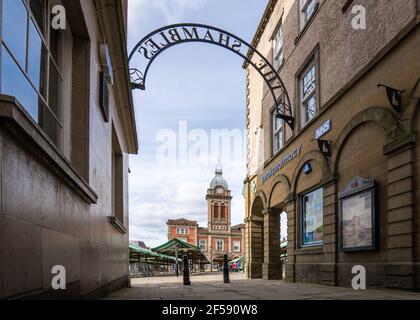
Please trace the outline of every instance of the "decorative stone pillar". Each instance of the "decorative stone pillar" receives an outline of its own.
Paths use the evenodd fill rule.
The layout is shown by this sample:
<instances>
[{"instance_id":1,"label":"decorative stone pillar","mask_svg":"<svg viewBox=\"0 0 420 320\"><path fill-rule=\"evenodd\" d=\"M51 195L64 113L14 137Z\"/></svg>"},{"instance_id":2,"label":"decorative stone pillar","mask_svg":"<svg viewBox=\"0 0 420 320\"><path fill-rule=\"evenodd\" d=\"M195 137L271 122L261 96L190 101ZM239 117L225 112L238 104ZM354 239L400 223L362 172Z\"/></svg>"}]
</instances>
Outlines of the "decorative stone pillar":
<instances>
[{"instance_id":1,"label":"decorative stone pillar","mask_svg":"<svg viewBox=\"0 0 420 320\"><path fill-rule=\"evenodd\" d=\"M282 279L282 267L280 257L280 215L282 211L278 209L270 209L263 213L264 217L264 253L263 274L263 278L267 280L274 279Z\"/></svg>"},{"instance_id":2,"label":"decorative stone pillar","mask_svg":"<svg viewBox=\"0 0 420 320\"><path fill-rule=\"evenodd\" d=\"M335 286L336 284L336 273L337 251L337 246L338 232L337 228L338 220L338 212L336 212L336 208L338 208L337 201L337 191L336 182L333 181L324 185L324 226L323 233L324 262L320 265L321 277L321 284Z\"/></svg>"},{"instance_id":3,"label":"decorative stone pillar","mask_svg":"<svg viewBox=\"0 0 420 320\"><path fill-rule=\"evenodd\" d=\"M295 258L296 238L295 231L296 231L295 202L294 195L291 195L287 204L285 208L285 212L287 213L288 227L288 237L287 252L286 273L286 281L291 282L295 282Z\"/></svg>"},{"instance_id":4,"label":"decorative stone pillar","mask_svg":"<svg viewBox=\"0 0 420 320\"><path fill-rule=\"evenodd\" d=\"M387 233L387 247L388 261L385 270L385 287L411 290L415 288L415 268L414 261L415 239L415 213L414 206L415 202L414 189L414 156L412 140L408 136L404 144L396 142L385 146L384 150L386 155L388 155L388 190L387 194L388 198L387 208L388 210L386 230L382 231Z\"/></svg>"},{"instance_id":5,"label":"decorative stone pillar","mask_svg":"<svg viewBox=\"0 0 420 320\"><path fill-rule=\"evenodd\" d=\"M249 260L250 252L250 238L249 234L250 226L250 220L251 219L247 218L244 220L245 226L245 231L243 235L244 237L244 241L245 245L243 248L244 256L245 260L244 265L245 274L248 279L251 278L250 273L250 258Z\"/></svg>"},{"instance_id":6,"label":"decorative stone pillar","mask_svg":"<svg viewBox=\"0 0 420 320\"><path fill-rule=\"evenodd\" d=\"M248 242L247 255L247 260L246 271L248 278L254 279L258 278L262 278L263 251L263 217L253 217L248 220L246 230Z\"/></svg>"}]
</instances>

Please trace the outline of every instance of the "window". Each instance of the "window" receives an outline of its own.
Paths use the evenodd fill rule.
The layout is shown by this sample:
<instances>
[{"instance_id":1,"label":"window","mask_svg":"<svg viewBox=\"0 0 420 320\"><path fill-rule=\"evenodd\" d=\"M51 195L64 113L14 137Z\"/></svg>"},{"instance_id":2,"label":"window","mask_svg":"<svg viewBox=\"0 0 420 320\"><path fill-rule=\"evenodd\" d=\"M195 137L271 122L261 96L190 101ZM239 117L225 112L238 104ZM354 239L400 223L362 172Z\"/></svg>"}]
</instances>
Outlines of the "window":
<instances>
[{"instance_id":1,"label":"window","mask_svg":"<svg viewBox=\"0 0 420 320\"><path fill-rule=\"evenodd\" d=\"M53 142L58 145L60 141L62 124L61 115L63 77L61 71L61 48L59 32L47 28L50 22L48 18L50 10L46 0L3 0L2 11L1 74L0 91L4 94L14 96L26 110L29 114L42 128Z\"/></svg>"},{"instance_id":2,"label":"window","mask_svg":"<svg viewBox=\"0 0 420 320\"><path fill-rule=\"evenodd\" d=\"M186 243L188 243L188 239L184 237L181 237L177 239L180 240Z\"/></svg>"},{"instance_id":3,"label":"window","mask_svg":"<svg viewBox=\"0 0 420 320\"><path fill-rule=\"evenodd\" d=\"M284 121L281 119L277 117L277 110L275 109L272 113L272 150L274 155L276 153L284 147Z\"/></svg>"},{"instance_id":4,"label":"window","mask_svg":"<svg viewBox=\"0 0 420 320\"><path fill-rule=\"evenodd\" d=\"M233 251L236 252L240 252L241 250L240 245L240 241L233 241Z\"/></svg>"},{"instance_id":5,"label":"window","mask_svg":"<svg viewBox=\"0 0 420 320\"><path fill-rule=\"evenodd\" d=\"M283 39L283 33L282 26L279 26L278 30L277 30L273 40L273 65L276 71L280 68L283 63L284 58L283 47L284 42Z\"/></svg>"},{"instance_id":6,"label":"window","mask_svg":"<svg viewBox=\"0 0 420 320\"><path fill-rule=\"evenodd\" d=\"M302 198L302 202L301 206L302 212L302 246L307 246L322 245L323 241L323 187L312 192L305 194Z\"/></svg>"},{"instance_id":7,"label":"window","mask_svg":"<svg viewBox=\"0 0 420 320\"><path fill-rule=\"evenodd\" d=\"M217 239L216 244L217 251L223 251L224 249L224 240L218 240Z\"/></svg>"},{"instance_id":8,"label":"window","mask_svg":"<svg viewBox=\"0 0 420 320\"><path fill-rule=\"evenodd\" d=\"M199 242L199 246L201 251L206 251L206 240L200 240Z\"/></svg>"},{"instance_id":9,"label":"window","mask_svg":"<svg viewBox=\"0 0 420 320\"><path fill-rule=\"evenodd\" d=\"M121 224L124 224L124 209L123 205L124 201L123 184L123 156L122 151L114 128L113 126L112 139L112 187L113 195L112 199L113 207L113 216L118 219Z\"/></svg>"},{"instance_id":10,"label":"window","mask_svg":"<svg viewBox=\"0 0 420 320\"><path fill-rule=\"evenodd\" d=\"M310 20L314 14L316 10L317 6L317 0L300 0L300 14L301 30L303 29Z\"/></svg>"},{"instance_id":11,"label":"window","mask_svg":"<svg viewBox=\"0 0 420 320\"><path fill-rule=\"evenodd\" d=\"M177 227L176 230L177 234L187 234L189 233L189 229L187 228L183 228Z\"/></svg>"},{"instance_id":12,"label":"window","mask_svg":"<svg viewBox=\"0 0 420 320\"><path fill-rule=\"evenodd\" d=\"M214 206L214 221L215 223L219 223L219 206L220 205L216 204Z\"/></svg>"},{"instance_id":13,"label":"window","mask_svg":"<svg viewBox=\"0 0 420 320\"><path fill-rule=\"evenodd\" d=\"M220 223L226 223L226 206L223 204L222 203L220 208L221 214L221 218Z\"/></svg>"},{"instance_id":14,"label":"window","mask_svg":"<svg viewBox=\"0 0 420 320\"><path fill-rule=\"evenodd\" d=\"M317 112L317 86L316 67L314 62L309 65L309 66L304 72L301 77L300 81L301 91L301 126L303 127L316 116Z\"/></svg>"},{"instance_id":15,"label":"window","mask_svg":"<svg viewBox=\"0 0 420 320\"><path fill-rule=\"evenodd\" d=\"M105 43L101 43L99 46L99 56L102 68L99 74L100 84L100 88L99 93L100 95L99 104L105 120L107 123L109 120L109 89L108 84L112 85L113 81L113 68L112 64L109 50L109 46Z\"/></svg>"}]
</instances>

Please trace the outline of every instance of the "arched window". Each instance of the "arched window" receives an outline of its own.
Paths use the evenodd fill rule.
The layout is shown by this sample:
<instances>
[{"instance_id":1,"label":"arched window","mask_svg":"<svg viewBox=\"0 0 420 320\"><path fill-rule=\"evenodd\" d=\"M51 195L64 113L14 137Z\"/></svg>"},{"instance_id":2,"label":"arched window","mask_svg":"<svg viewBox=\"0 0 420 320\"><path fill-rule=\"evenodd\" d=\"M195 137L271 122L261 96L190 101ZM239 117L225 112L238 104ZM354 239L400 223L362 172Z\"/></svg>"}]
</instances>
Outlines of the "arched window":
<instances>
[{"instance_id":1,"label":"arched window","mask_svg":"<svg viewBox=\"0 0 420 320\"><path fill-rule=\"evenodd\" d=\"M219 222L219 204L215 203L217 204L214 204L214 222L217 223Z\"/></svg>"},{"instance_id":2,"label":"arched window","mask_svg":"<svg viewBox=\"0 0 420 320\"><path fill-rule=\"evenodd\" d=\"M221 204L221 221L219 222L224 223L226 222L226 208L224 204Z\"/></svg>"}]
</instances>

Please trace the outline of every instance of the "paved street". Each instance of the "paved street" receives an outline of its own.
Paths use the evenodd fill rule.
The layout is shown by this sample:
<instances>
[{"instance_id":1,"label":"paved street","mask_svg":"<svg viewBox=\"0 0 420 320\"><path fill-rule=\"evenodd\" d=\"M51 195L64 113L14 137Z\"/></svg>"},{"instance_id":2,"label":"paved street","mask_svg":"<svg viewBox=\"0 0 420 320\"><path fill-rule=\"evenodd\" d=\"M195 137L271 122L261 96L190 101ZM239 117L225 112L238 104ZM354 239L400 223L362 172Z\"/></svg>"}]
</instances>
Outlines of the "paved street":
<instances>
[{"instance_id":1,"label":"paved street","mask_svg":"<svg viewBox=\"0 0 420 320\"><path fill-rule=\"evenodd\" d=\"M341 288L309 284L295 283L291 283L283 281L249 280L245 279L243 274L231 274L231 284L223 284L223 273L206 273L208 274L195 275L191 276L192 286L187 287L182 285L182 277L164 277L133 279L131 288L121 290L110 295L106 299L127 300L237 300L335 300L420 300L420 293L416 293L384 290L373 290L357 291L347 288Z\"/></svg>"}]
</instances>

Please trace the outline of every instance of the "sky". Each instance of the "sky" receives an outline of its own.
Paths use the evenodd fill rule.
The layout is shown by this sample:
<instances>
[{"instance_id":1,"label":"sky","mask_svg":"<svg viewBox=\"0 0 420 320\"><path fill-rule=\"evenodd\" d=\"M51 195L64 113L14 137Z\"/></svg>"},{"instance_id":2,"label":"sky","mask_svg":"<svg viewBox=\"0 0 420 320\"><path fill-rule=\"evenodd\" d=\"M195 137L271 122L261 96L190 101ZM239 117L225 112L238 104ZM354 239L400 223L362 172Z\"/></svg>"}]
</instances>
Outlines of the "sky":
<instances>
[{"instance_id":1,"label":"sky","mask_svg":"<svg viewBox=\"0 0 420 320\"><path fill-rule=\"evenodd\" d=\"M242 193L246 172L244 154L246 99L246 80L241 58L219 47L201 43L190 43L173 47L161 54L154 62L149 72L146 91L134 91L134 103L140 147L139 155L130 156L129 197L130 223L130 239L144 241L147 246L154 247L167 241L167 228L166 221L170 219L185 218L197 221L203 227L207 227L207 204L205 196L218 163L223 166L224 175L232 192L232 224L243 223L245 215L244 207L245 203ZM246 41L251 42L263 13L268 0L129 0L128 46L129 51L147 34L161 27L174 23L193 22L211 25L233 33ZM212 139L212 133L225 128L235 134L237 139L221 146ZM208 148L201 148L199 153L194 153L194 143L207 141ZM182 147L182 141L187 141L186 149Z\"/></svg>"}]
</instances>

